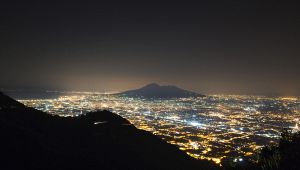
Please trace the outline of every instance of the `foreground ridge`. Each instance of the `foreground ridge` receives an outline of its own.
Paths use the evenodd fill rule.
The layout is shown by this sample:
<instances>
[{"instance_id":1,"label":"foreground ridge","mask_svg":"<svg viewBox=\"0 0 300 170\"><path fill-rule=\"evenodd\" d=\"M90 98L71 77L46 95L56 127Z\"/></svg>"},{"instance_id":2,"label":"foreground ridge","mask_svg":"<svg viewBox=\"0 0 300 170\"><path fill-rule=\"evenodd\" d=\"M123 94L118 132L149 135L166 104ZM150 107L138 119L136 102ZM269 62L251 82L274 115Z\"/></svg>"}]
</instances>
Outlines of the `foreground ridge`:
<instances>
[{"instance_id":1,"label":"foreground ridge","mask_svg":"<svg viewBox=\"0 0 300 170\"><path fill-rule=\"evenodd\" d=\"M0 127L1 141L0 139L1 158L0 165L1 169L101 169L218 169L215 165L208 161L197 160L190 157L173 145L167 143L148 132L135 128L130 122L114 113L107 111L99 111L90 113L77 117L62 117L50 115L32 108L27 107L5 95L0 92Z\"/></svg>"}]
</instances>

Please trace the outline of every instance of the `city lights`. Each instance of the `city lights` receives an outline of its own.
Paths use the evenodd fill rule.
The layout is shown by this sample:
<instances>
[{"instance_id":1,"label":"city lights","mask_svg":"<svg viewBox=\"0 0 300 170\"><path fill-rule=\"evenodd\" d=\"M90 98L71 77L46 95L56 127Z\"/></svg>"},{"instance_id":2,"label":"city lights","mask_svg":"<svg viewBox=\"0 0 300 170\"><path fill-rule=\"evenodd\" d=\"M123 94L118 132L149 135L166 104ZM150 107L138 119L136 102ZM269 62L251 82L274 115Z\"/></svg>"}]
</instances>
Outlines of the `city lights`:
<instances>
[{"instance_id":1,"label":"city lights","mask_svg":"<svg viewBox=\"0 0 300 170\"><path fill-rule=\"evenodd\" d=\"M300 107L300 99L291 98L272 98L260 96L217 95L201 98L180 98L164 100L162 99L149 100L141 98L134 98L120 97L113 95L86 93L82 94L78 93L61 93L60 97L52 99L28 100L20 100L24 104L47 112L51 114L57 114L61 116L77 116L91 111L107 109L127 119L138 128L149 131L170 143L176 145L182 150L194 158L211 160L220 165L223 158L232 158L233 162L242 162L244 157L251 157L261 148L265 145L277 143L283 128L291 128L294 132L299 131ZM94 122L95 126L107 122Z\"/></svg>"}]
</instances>

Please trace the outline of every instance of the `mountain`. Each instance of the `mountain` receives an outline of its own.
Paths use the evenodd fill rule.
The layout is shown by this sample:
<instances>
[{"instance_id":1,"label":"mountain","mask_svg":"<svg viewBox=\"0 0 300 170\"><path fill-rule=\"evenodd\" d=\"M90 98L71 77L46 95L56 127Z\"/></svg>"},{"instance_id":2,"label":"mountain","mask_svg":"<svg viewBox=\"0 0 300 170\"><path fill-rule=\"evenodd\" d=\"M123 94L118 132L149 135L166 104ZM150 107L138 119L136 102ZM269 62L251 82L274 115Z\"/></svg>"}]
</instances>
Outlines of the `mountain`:
<instances>
[{"instance_id":1,"label":"mountain","mask_svg":"<svg viewBox=\"0 0 300 170\"><path fill-rule=\"evenodd\" d=\"M154 98L176 98L195 97L204 97L204 95L193 92L178 88L179 87L173 86L161 86L155 83L151 83L153 84L149 84L139 89L122 92L117 94L118 95L133 97L137 97Z\"/></svg>"},{"instance_id":2,"label":"mountain","mask_svg":"<svg viewBox=\"0 0 300 170\"><path fill-rule=\"evenodd\" d=\"M19 108L23 108L26 107L22 104L9 97L5 95L1 92L0 93L0 109L8 109Z\"/></svg>"},{"instance_id":3,"label":"mountain","mask_svg":"<svg viewBox=\"0 0 300 170\"><path fill-rule=\"evenodd\" d=\"M125 170L132 169L218 169L215 165L208 161L197 160L189 156L175 146L167 143L149 132L137 129L130 122L116 114L106 111L99 111L90 113L77 117L62 117L50 115L46 113L26 106L1 93L0 94L0 133L1 137L0 144L1 155L0 164L0 169L82 169L108 169L112 170L119 169Z\"/></svg>"}]
</instances>

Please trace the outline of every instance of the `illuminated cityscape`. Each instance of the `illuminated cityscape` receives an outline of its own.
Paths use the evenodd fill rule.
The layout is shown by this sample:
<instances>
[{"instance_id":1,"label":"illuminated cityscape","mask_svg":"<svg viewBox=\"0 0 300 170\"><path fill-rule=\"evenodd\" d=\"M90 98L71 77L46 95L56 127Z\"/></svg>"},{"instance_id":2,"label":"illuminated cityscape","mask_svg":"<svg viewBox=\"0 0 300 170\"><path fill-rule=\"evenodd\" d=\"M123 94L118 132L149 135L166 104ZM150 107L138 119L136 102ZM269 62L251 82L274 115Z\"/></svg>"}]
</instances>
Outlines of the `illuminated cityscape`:
<instances>
[{"instance_id":1,"label":"illuminated cityscape","mask_svg":"<svg viewBox=\"0 0 300 170\"><path fill-rule=\"evenodd\" d=\"M91 111L107 109L112 111L127 119L138 128L148 131L160 137L166 141L177 146L191 156L200 159L209 159L220 165L222 159L229 158L235 162L242 161L246 157L252 157L263 146L277 143L281 133L284 128L290 128L294 131L299 131L300 109L300 98L287 97L273 98L261 96L219 95L214 95L201 98L151 99L120 97L115 95L92 93L60 93L60 97L48 99L18 100L26 105L53 114L57 114L61 116L77 116Z\"/></svg>"},{"instance_id":2,"label":"illuminated cityscape","mask_svg":"<svg viewBox=\"0 0 300 170\"><path fill-rule=\"evenodd\" d=\"M0 29L0 79L0 149L1 153L0 170L21 169L36 169L51 170L55 169L150 170L292 170L300 169L300 58L300 0L296 1L227 1L223 0L205 1L145 1L141 0L133 1L120 0L108 1L77 1L61 0L42 1L8 1L1 2L0 9L1 24Z\"/></svg>"}]
</instances>

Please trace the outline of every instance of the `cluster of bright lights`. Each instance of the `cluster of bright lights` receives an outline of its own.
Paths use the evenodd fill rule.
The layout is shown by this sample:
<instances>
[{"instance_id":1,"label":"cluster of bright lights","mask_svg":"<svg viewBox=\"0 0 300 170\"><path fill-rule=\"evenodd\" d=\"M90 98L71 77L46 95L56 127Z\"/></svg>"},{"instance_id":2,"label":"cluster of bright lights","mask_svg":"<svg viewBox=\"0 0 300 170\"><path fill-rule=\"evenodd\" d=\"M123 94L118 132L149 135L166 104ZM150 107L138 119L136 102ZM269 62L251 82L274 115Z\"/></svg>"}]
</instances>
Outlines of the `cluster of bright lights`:
<instances>
[{"instance_id":1,"label":"cluster of bright lights","mask_svg":"<svg viewBox=\"0 0 300 170\"><path fill-rule=\"evenodd\" d=\"M118 114L127 119L138 128L149 131L170 143L176 145L190 155L199 159L209 159L220 165L222 159L227 157L231 158L235 162L241 162L245 156L251 156L264 145L278 142L282 128L291 128L295 131L299 131L300 109L300 100L297 98L270 98L258 96L238 96L218 95L202 98L188 98L164 100L149 100L138 98L132 98L120 97L112 95L87 93L63 93L60 97L53 99L29 100L20 100L25 104L47 112L51 114L57 114L61 116L75 116L92 111L102 109L108 109ZM95 124L105 123L105 122L95 122Z\"/></svg>"}]
</instances>

